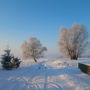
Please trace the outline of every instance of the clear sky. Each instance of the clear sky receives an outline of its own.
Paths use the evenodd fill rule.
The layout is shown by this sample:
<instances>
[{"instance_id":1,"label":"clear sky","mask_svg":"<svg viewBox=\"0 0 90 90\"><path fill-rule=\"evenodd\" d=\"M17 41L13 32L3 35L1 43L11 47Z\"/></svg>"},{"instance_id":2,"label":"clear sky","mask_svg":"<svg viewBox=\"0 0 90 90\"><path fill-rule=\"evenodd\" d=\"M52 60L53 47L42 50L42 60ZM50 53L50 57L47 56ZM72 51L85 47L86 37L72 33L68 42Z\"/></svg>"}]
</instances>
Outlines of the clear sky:
<instances>
[{"instance_id":1,"label":"clear sky","mask_svg":"<svg viewBox=\"0 0 90 90\"><path fill-rule=\"evenodd\" d=\"M50 52L55 54L56 53L57 55L58 50L57 39L58 41L59 37L60 28L64 26L68 27L72 27L70 26L75 23L82 24L84 24L87 28L89 32L90 26L90 0L0 0L0 54L4 48L6 48L7 43L9 43L11 48L13 51L14 52L18 54L19 52L20 47L22 43L30 37L36 37L41 40L42 44L48 47L50 54Z\"/></svg>"}]
</instances>

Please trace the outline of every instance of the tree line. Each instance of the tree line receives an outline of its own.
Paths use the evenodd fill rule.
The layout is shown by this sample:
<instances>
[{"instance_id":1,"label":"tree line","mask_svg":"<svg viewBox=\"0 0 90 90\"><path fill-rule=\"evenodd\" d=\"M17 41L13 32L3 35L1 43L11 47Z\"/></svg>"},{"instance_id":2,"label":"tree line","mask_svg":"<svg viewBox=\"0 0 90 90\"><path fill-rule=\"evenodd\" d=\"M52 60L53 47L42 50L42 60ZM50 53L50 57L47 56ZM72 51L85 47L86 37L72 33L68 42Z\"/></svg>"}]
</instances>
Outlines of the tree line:
<instances>
[{"instance_id":1,"label":"tree line","mask_svg":"<svg viewBox=\"0 0 90 90\"><path fill-rule=\"evenodd\" d=\"M61 51L63 54L71 59L76 60L83 54L86 49L88 45L88 33L86 27L83 25L77 24L73 24L71 28L67 29L69 28L61 28L60 33L60 39L58 41L58 45L60 49L60 53ZM36 60L40 57L44 55L43 54L46 50L47 52L47 48L43 46L42 45L40 41L41 40L36 39L38 38L31 37L28 41L25 41L22 45L22 54L25 59L29 58L33 58L36 63L38 61Z\"/></svg>"},{"instance_id":2,"label":"tree line","mask_svg":"<svg viewBox=\"0 0 90 90\"><path fill-rule=\"evenodd\" d=\"M58 41L58 44L60 52L62 52L65 56L70 58L72 60L76 60L84 53L86 49L89 45L89 37L88 32L85 26L78 24L73 24L71 28L68 28L70 29L63 27L65 28L61 28L60 33L60 37ZM43 57L45 52L48 50L47 47L43 46L40 41L41 40L36 39L38 38L32 37L30 38L21 45L22 55L24 59L28 59L32 58L37 64L37 60L42 57ZM20 59L16 58L10 54L10 50L5 50L6 53L2 56L2 60L1 63L3 68L8 69L18 68L21 62Z\"/></svg>"}]
</instances>

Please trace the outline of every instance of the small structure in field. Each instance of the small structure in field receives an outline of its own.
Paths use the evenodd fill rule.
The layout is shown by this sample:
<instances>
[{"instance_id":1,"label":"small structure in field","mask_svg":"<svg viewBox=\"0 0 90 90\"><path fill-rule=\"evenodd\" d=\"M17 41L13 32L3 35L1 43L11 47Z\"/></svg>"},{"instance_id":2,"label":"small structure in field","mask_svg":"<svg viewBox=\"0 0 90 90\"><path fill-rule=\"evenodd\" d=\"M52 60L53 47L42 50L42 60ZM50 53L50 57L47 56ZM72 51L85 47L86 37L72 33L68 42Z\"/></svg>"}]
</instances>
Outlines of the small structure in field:
<instances>
[{"instance_id":1,"label":"small structure in field","mask_svg":"<svg viewBox=\"0 0 90 90\"><path fill-rule=\"evenodd\" d=\"M84 63L78 63L78 66L81 71L89 75L90 75L90 64Z\"/></svg>"}]
</instances>

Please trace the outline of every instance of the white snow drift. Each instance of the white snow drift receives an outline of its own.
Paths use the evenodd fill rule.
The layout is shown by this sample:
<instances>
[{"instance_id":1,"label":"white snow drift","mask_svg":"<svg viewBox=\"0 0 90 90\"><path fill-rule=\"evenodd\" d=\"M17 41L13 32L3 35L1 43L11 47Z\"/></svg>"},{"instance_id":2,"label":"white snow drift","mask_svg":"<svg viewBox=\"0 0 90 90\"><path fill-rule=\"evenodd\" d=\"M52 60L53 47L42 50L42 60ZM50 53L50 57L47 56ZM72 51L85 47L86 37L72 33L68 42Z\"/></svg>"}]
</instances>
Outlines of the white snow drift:
<instances>
[{"instance_id":1,"label":"white snow drift","mask_svg":"<svg viewBox=\"0 0 90 90\"><path fill-rule=\"evenodd\" d=\"M23 61L21 67L17 69L6 71L7 70L2 70L2 68L0 68L0 90L90 90L90 76L87 75L83 73L79 70L77 66L78 62L89 62L90 64L90 61L89 60L85 60L73 61L65 59L55 60L44 60L44 59L40 61L36 64L31 64L31 62L27 60Z\"/></svg>"}]
</instances>

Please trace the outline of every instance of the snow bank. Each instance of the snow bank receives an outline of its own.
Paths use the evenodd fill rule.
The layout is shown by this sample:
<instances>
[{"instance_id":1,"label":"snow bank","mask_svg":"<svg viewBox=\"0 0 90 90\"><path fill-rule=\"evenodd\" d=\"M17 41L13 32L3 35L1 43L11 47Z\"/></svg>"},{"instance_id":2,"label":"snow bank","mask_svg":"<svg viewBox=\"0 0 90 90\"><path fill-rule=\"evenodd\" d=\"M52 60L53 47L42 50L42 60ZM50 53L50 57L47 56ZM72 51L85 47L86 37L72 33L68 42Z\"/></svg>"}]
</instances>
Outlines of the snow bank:
<instances>
[{"instance_id":1,"label":"snow bank","mask_svg":"<svg viewBox=\"0 0 90 90\"><path fill-rule=\"evenodd\" d=\"M34 60L23 60L20 68L8 71L0 69L0 90L90 90L90 76L87 75L83 73L79 70L77 66L78 64L78 62L85 62L89 63L90 61L89 59L84 60L83 58L81 61L81 59L77 61L72 61L68 59L49 60L47 59L42 59L40 60L39 60L37 64L32 61Z\"/></svg>"}]
</instances>

